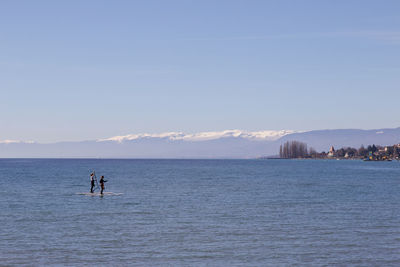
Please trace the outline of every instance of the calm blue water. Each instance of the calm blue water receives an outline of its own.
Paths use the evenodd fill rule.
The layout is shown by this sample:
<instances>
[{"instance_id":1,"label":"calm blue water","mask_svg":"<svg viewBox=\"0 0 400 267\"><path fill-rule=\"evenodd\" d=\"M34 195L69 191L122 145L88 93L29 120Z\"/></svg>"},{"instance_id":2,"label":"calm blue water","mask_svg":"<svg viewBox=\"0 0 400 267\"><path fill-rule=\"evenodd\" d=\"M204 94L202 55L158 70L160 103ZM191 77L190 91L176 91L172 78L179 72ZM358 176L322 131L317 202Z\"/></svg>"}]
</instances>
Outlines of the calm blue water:
<instances>
[{"instance_id":1,"label":"calm blue water","mask_svg":"<svg viewBox=\"0 0 400 267\"><path fill-rule=\"evenodd\" d=\"M330 266L400 266L400 162L386 162L287 160L52 160L10 159L0 161L0 265L69 265L158 266ZM106 175L106 192L124 193L119 196L88 196L75 194L89 191L89 172L93 168L98 175Z\"/></svg>"}]
</instances>

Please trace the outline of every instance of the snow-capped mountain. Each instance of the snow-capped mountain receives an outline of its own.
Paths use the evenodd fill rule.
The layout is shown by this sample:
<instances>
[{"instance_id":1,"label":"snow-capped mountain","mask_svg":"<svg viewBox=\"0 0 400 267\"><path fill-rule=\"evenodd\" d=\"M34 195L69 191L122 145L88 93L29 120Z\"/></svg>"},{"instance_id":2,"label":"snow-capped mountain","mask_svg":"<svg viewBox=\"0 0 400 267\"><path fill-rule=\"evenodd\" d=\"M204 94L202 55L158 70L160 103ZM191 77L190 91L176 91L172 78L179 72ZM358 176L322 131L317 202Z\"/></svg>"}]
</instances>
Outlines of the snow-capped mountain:
<instances>
[{"instance_id":1,"label":"snow-capped mountain","mask_svg":"<svg viewBox=\"0 0 400 267\"><path fill-rule=\"evenodd\" d=\"M400 142L400 128L390 129L362 130L354 129L326 130L305 131L305 132L285 130L279 131L252 131L230 130L215 132L185 133L179 132L172 132L157 134L134 134L110 137L91 141L75 142L61 142L49 144L43 144L31 142L24 142L13 140L6 140L0 141L0 157L5 158L20 157L31 158L74 158L78 157L93 158L212 158L253 158L278 154L279 146L286 141L295 140L304 142L318 151L327 151L332 144L336 148L347 146L357 147L370 144L383 145L391 145Z\"/></svg>"},{"instance_id":2,"label":"snow-capped mountain","mask_svg":"<svg viewBox=\"0 0 400 267\"><path fill-rule=\"evenodd\" d=\"M116 136L108 138L96 140L99 142L110 141L115 141L121 143L125 141L129 141L134 140L148 138L163 138L168 139L174 141L178 140L189 141L202 141L213 140L223 138L242 138L251 140L255 140L274 141L286 135L296 133L296 131L289 130L271 131L257 131L253 132L237 130L227 130L223 131L207 132L202 132L198 133L188 134L181 132L169 132L158 134L150 134L146 133L142 134L133 134L121 136Z\"/></svg>"}]
</instances>

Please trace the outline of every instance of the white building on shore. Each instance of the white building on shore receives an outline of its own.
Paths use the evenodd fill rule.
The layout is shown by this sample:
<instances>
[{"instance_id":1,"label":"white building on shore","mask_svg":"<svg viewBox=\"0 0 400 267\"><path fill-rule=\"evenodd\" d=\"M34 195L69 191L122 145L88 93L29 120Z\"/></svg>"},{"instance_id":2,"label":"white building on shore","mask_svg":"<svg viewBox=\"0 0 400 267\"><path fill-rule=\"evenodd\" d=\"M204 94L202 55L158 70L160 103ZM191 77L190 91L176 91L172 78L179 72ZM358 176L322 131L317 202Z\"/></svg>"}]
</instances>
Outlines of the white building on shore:
<instances>
[{"instance_id":1,"label":"white building on shore","mask_svg":"<svg viewBox=\"0 0 400 267\"><path fill-rule=\"evenodd\" d=\"M333 146L331 146L327 155L329 157L334 157L335 155L335 150Z\"/></svg>"}]
</instances>

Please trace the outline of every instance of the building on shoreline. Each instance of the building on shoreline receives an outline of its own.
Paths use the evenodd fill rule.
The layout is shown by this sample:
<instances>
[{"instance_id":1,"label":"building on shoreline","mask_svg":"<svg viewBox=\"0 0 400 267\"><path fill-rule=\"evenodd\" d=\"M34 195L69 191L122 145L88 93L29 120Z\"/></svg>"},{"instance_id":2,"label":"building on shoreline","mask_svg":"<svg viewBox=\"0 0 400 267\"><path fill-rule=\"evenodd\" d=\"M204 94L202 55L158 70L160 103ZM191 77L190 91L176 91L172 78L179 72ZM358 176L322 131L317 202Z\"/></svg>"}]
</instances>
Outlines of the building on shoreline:
<instances>
[{"instance_id":1,"label":"building on shoreline","mask_svg":"<svg viewBox=\"0 0 400 267\"><path fill-rule=\"evenodd\" d=\"M334 146L331 146L328 153L322 152L317 152L311 147L307 150L307 144L297 141L287 141L285 144L281 145L280 150L279 157L288 159L299 158L322 159L361 159L367 161L390 161L395 159L400 161L400 144L396 144L391 146L383 146L369 145L366 149L363 145L358 149L349 147L345 147L335 150Z\"/></svg>"},{"instance_id":2,"label":"building on shoreline","mask_svg":"<svg viewBox=\"0 0 400 267\"><path fill-rule=\"evenodd\" d=\"M334 157L335 155L335 150L333 146L331 146L327 155L329 157Z\"/></svg>"}]
</instances>

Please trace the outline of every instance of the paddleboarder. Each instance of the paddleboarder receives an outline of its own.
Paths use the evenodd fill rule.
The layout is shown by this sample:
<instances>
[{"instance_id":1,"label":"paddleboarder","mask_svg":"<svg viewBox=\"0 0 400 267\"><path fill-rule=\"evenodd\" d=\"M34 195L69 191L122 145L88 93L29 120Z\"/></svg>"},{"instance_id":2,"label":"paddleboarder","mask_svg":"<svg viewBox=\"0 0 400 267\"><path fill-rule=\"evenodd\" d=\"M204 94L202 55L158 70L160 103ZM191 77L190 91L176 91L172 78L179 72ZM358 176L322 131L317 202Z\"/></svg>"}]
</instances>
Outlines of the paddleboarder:
<instances>
[{"instance_id":1,"label":"paddleboarder","mask_svg":"<svg viewBox=\"0 0 400 267\"><path fill-rule=\"evenodd\" d=\"M101 189L101 195L102 195L105 188L104 183L108 181L106 180L104 180L104 176L101 176L99 183L100 183Z\"/></svg>"},{"instance_id":2,"label":"paddleboarder","mask_svg":"<svg viewBox=\"0 0 400 267\"><path fill-rule=\"evenodd\" d=\"M94 177L94 173L91 173L90 175L91 187L90 192L93 193L94 192L93 188L94 190L95 182Z\"/></svg>"}]
</instances>

